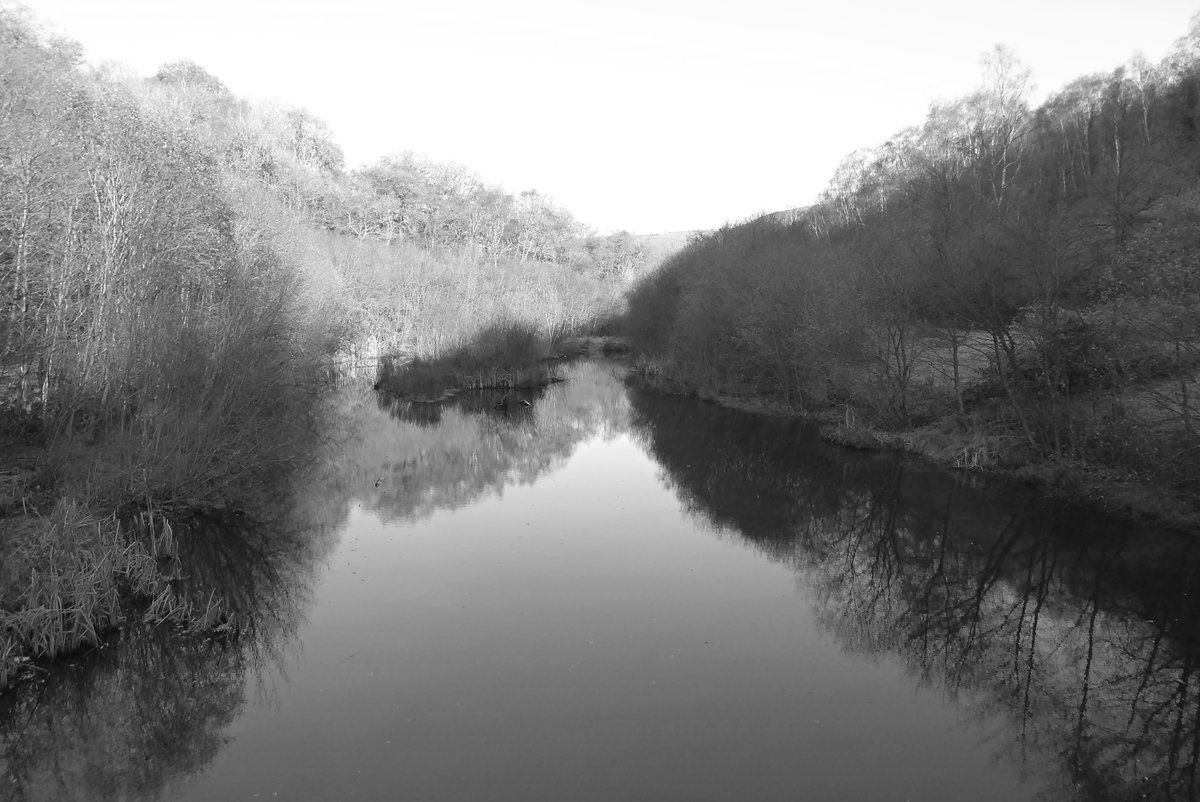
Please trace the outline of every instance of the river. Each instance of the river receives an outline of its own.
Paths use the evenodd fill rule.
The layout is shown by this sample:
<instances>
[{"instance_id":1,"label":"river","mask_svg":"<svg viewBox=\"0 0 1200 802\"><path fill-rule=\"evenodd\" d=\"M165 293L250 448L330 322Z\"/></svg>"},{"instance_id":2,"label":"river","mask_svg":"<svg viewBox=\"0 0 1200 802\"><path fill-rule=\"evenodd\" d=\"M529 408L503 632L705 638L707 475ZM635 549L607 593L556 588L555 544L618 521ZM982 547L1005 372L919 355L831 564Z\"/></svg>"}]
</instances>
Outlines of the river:
<instances>
[{"instance_id":1,"label":"river","mask_svg":"<svg viewBox=\"0 0 1200 802\"><path fill-rule=\"evenodd\" d=\"M180 585L225 599L221 635L130 626L104 648L55 666L40 681L0 697L0 799L368 800L964 800L1196 798L1200 570L1193 538L1043 498L1022 486L940 471L906 457L844 451L822 444L803 423L765 418L638 388L615 362L570 365L566 382L526 396L470 395L440 406L386 402L359 388L338 394L312 468L259 512L191 522Z\"/></svg>"}]
</instances>

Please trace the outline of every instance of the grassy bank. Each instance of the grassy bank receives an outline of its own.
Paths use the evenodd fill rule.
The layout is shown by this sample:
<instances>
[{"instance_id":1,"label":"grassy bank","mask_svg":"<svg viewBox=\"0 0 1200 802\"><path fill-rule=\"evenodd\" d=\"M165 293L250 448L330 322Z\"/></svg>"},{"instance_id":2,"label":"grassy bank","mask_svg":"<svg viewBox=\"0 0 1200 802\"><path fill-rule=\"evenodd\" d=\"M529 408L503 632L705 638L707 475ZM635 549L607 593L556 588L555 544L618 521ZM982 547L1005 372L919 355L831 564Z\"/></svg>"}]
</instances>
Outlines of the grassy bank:
<instances>
[{"instance_id":1,"label":"grassy bank","mask_svg":"<svg viewBox=\"0 0 1200 802\"><path fill-rule=\"evenodd\" d=\"M1034 454L1018 435L989 432L986 427L965 427L955 418L948 418L916 429L888 431L855 419L852 412L840 414L831 411L821 417L821 436L831 443L850 448L896 450L914 454L944 467L967 471L978 471L1031 482L1049 495L1069 500L1086 499L1106 510L1134 518L1188 527L1200 526L1200 505L1193 494L1126 467L1114 466L1087 460Z\"/></svg>"},{"instance_id":2,"label":"grassy bank","mask_svg":"<svg viewBox=\"0 0 1200 802\"><path fill-rule=\"evenodd\" d=\"M805 409L778 396L744 388L739 392L699 386L672 372L662 360L640 355L635 360L635 375L659 392L689 395L724 406L761 415L804 418L816 422L821 439L843 448L905 452L951 470L1004 477L1035 484L1046 494L1068 500L1088 500L1104 510L1133 518L1187 527L1200 526L1200 505L1193 493L1158 480L1152 473L1079 458L1066 458L1034 452L1014 426L999 426L981 417L953 413L950 394L942 395L944 414L915 427L880 426L870 411L849 404Z\"/></svg>"},{"instance_id":3,"label":"grassy bank","mask_svg":"<svg viewBox=\"0 0 1200 802\"><path fill-rule=\"evenodd\" d=\"M64 499L47 515L5 521L9 525L0 553L0 691L20 676L36 671L33 660L50 659L100 645L107 633L132 617L155 624L172 622L192 631L209 631L222 621L220 599L191 599L177 592L178 544L169 517L147 510L123 519L115 513L101 516L72 499Z\"/></svg>"}]
</instances>

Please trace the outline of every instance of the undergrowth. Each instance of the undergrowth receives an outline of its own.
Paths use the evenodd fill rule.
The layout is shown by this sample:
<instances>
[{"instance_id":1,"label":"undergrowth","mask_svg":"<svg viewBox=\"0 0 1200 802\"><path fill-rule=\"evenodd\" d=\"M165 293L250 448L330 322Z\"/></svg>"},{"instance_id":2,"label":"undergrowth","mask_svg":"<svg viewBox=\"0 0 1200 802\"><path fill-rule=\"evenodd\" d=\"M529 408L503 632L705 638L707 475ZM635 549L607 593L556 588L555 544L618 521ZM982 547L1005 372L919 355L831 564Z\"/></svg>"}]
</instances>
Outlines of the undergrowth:
<instances>
[{"instance_id":1,"label":"undergrowth","mask_svg":"<svg viewBox=\"0 0 1200 802\"><path fill-rule=\"evenodd\" d=\"M140 512L123 521L115 513L99 516L74 500L62 500L47 517L28 517L10 527L3 549L0 576L0 691L7 686L35 661L54 658L99 645L106 634L133 615L153 624L174 622L194 630L210 629L219 618L219 604L214 597L199 603L180 594L173 581L178 575L178 543L170 520L154 512Z\"/></svg>"}]
</instances>

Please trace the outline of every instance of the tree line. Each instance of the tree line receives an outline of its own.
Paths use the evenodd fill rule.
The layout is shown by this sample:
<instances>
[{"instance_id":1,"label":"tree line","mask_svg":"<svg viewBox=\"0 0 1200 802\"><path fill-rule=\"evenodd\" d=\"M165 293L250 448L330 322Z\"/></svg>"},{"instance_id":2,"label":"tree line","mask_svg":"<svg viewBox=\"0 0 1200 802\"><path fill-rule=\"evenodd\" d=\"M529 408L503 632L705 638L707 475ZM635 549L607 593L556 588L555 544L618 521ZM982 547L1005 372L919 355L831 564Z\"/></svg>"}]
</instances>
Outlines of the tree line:
<instances>
[{"instance_id":1,"label":"tree line","mask_svg":"<svg viewBox=\"0 0 1200 802\"><path fill-rule=\"evenodd\" d=\"M386 156L365 167L346 170L343 154L327 124L304 109L250 103L234 97L219 80L192 62L182 61L163 65L153 79L208 137L225 167L249 175L277 191L288 207L324 230L390 244L403 240L431 249L469 249L500 259L534 260L581 267L603 273L621 273L623 254L636 240L625 232L602 237L549 197L532 189L513 194L496 185L489 185L461 164L435 161L409 150Z\"/></svg>"},{"instance_id":2,"label":"tree line","mask_svg":"<svg viewBox=\"0 0 1200 802\"><path fill-rule=\"evenodd\" d=\"M118 431L135 443L161 442L164 429L194 428L193 445L225 442L212 432L269 431L251 424L259 415L270 415L335 356L356 350L426 352L449 348L499 319L521 318L547 333L586 324L617 298L627 279L647 262L644 249L629 235L599 237L549 198L533 191L512 195L479 180L464 168L405 153L350 171L329 127L307 110L238 99L214 76L190 61L170 62L146 79L114 66L86 69L78 44L46 35L19 5L0 8L0 403L6 436L32 433L44 442L98 440ZM260 452L267 445L237 436L224 446ZM194 477L200 466L176 467ZM238 486L235 470L223 489Z\"/></svg>"},{"instance_id":3,"label":"tree line","mask_svg":"<svg viewBox=\"0 0 1200 802\"><path fill-rule=\"evenodd\" d=\"M968 432L980 446L976 459L1081 461L1152 475L1188 494L1200 479L1194 384L1200 339L1200 26L1199 19L1159 65L1138 56L1110 73L1079 77L1036 108L1030 106L1031 72L1004 46L985 55L980 88L965 98L932 105L924 122L843 160L819 201L790 226L769 217L702 235L633 289L627 324L657 368L694 386L726 392L772 395L804 410L844 409L845 422L923 434L942 443L948 434Z\"/></svg>"},{"instance_id":4,"label":"tree line","mask_svg":"<svg viewBox=\"0 0 1200 802\"><path fill-rule=\"evenodd\" d=\"M116 66L86 68L79 45L46 34L21 6L0 2L0 531L0 688L24 671L25 657L48 658L95 643L129 615L204 628L220 600L197 607L172 596L181 542L202 536L190 523L200 511L240 514L288 497L288 476L315 458L325 392L350 363L392 354L396 363L457 353L486 341L488 331L513 331L542 342L596 325L647 259L639 241L629 235L598 237L550 199L533 191L512 196L459 168L405 153L350 171L329 127L307 110L242 100L200 66L184 61L164 65L148 79Z\"/></svg>"}]
</instances>

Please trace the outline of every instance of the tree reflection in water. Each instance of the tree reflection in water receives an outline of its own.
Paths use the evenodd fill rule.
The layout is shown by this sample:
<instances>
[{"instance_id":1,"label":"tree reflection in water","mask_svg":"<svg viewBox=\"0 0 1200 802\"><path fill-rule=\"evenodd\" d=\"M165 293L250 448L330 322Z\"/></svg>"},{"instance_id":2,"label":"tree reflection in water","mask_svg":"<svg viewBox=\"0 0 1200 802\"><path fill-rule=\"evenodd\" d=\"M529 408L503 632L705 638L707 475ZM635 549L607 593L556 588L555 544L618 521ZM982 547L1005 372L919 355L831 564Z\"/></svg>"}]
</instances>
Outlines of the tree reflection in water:
<instances>
[{"instance_id":1,"label":"tree reflection in water","mask_svg":"<svg viewBox=\"0 0 1200 802\"><path fill-rule=\"evenodd\" d=\"M564 367L565 382L538 393L492 391L464 392L440 404L416 403L364 390L349 390L340 397L342 428L332 440L338 444L326 460L331 467L327 488L346 505L357 498L386 520L425 518L437 510L459 508L489 494L500 494L507 484L527 484L564 462L578 444L595 436L612 437L628 428L628 400L623 386L614 376L622 371L616 364L583 362Z\"/></svg>"},{"instance_id":2,"label":"tree reflection in water","mask_svg":"<svg viewBox=\"0 0 1200 802\"><path fill-rule=\"evenodd\" d=\"M176 527L185 575L179 577L174 591L201 609L211 602L225 631L217 636L165 627L129 626L102 648L51 668L44 678L0 697L0 800L166 797L173 782L205 768L221 750L227 730L253 693L270 693L263 683L281 675L308 606L313 577L356 498L388 517L425 516L437 509L457 507L513 482L530 482L564 460L579 442L598 435L611 436L627 428L628 400L612 365L580 364L568 370L569 381L548 393L515 397L498 409L501 393L465 393L431 411L386 401L368 390L350 388L330 400L313 469L278 491L278 498L253 515L196 516Z\"/></svg>"},{"instance_id":3,"label":"tree reflection in water","mask_svg":"<svg viewBox=\"0 0 1200 802\"><path fill-rule=\"evenodd\" d=\"M180 535L190 573L179 578L177 593L200 604L217 597L226 632L218 637L133 626L105 648L53 668L44 680L0 697L0 800L170 797L173 784L206 767L221 750L231 724L266 677L280 676L308 607L314 577L354 503L365 504L384 518L419 518L534 479L560 464L585 440L631 432L662 467L665 479L696 519L794 569L812 593L819 618L848 650L903 659L916 683L938 688L981 716L1010 722L995 748L1043 786L1046 799L1195 798L1200 747L1197 680L1200 556L1188 533L1149 530L1113 521L1082 507L1049 502L1022 488L989 481L975 488L911 461L832 449L817 441L803 424L765 419L622 385L617 366L585 363L571 367L568 383L497 408L500 394L465 394L431 412L352 389L332 399L315 470L280 492L270 514L194 518Z\"/></svg>"},{"instance_id":4,"label":"tree reflection in water","mask_svg":"<svg viewBox=\"0 0 1200 802\"><path fill-rule=\"evenodd\" d=\"M943 473L898 458L849 453L824 446L803 425L769 420L631 388L634 428L688 508L719 531L742 537L767 556L791 565L815 591L818 617L849 651L900 656L918 683L939 688L984 717L1000 713L1011 723L1008 740L995 748L1020 763L1026 775L1044 782L1046 799L1196 798L1200 718L1197 673L1200 578L1197 549L1191 534L1121 523L1082 506L1044 500L1025 488L992 482L975 489Z\"/></svg>"}]
</instances>

